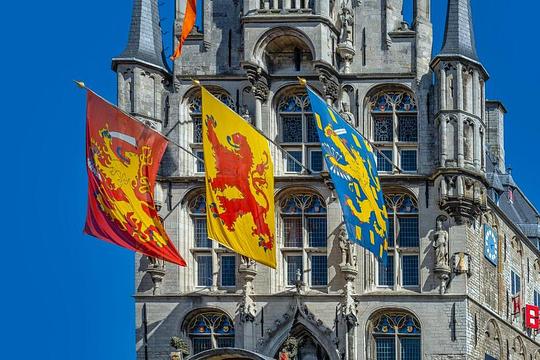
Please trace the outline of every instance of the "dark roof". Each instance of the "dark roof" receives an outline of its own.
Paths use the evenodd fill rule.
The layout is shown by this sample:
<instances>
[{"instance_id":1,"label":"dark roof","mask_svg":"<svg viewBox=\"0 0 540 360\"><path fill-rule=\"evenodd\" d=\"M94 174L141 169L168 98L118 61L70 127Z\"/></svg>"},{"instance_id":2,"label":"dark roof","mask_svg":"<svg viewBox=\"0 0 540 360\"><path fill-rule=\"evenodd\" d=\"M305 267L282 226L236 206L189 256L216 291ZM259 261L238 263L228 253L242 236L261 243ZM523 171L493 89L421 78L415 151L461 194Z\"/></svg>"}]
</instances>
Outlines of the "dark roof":
<instances>
[{"instance_id":1,"label":"dark roof","mask_svg":"<svg viewBox=\"0 0 540 360\"><path fill-rule=\"evenodd\" d=\"M504 174L498 169L489 152L485 153L487 158L486 175L491 188L495 190L501 195L498 201L498 206L514 224L518 226L524 234L532 240L533 238L540 239L540 214L514 181L511 174L511 170ZM510 196L510 191L512 191L512 196Z\"/></svg>"},{"instance_id":2,"label":"dark roof","mask_svg":"<svg viewBox=\"0 0 540 360\"><path fill-rule=\"evenodd\" d=\"M122 62L139 62L166 72L170 72L165 57L163 47L158 4L157 0L134 0L130 31L128 38L128 43L124 51L118 56L113 59L113 68L115 68L117 63Z\"/></svg>"},{"instance_id":3,"label":"dark roof","mask_svg":"<svg viewBox=\"0 0 540 360\"><path fill-rule=\"evenodd\" d=\"M471 7L470 0L448 0L448 8L445 31L443 46L441 51L438 56L461 56L478 63L480 62L477 53L474 34Z\"/></svg>"}]
</instances>

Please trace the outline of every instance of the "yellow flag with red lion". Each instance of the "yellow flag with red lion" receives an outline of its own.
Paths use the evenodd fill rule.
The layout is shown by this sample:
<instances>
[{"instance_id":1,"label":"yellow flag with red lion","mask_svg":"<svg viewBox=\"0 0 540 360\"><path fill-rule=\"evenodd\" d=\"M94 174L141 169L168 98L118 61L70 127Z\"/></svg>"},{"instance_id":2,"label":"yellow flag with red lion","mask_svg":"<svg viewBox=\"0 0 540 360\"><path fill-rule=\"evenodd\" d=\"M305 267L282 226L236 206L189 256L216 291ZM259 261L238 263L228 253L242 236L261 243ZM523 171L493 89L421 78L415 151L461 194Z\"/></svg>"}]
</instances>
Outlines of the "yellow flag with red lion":
<instances>
[{"instance_id":1,"label":"yellow flag with red lion","mask_svg":"<svg viewBox=\"0 0 540 360\"><path fill-rule=\"evenodd\" d=\"M267 140L247 122L204 88L202 88L203 120L203 140L206 182L208 237L234 251L267 266L276 268L275 243L274 193L273 165Z\"/></svg>"}]
</instances>

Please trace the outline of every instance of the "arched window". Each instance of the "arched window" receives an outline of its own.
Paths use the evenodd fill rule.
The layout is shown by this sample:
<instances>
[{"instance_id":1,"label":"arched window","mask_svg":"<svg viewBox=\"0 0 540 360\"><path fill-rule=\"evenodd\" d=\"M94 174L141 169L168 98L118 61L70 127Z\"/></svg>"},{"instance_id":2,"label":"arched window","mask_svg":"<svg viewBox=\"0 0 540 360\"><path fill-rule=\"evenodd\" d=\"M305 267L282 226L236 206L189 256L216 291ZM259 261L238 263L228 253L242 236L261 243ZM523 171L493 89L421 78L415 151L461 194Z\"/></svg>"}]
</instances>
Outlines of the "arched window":
<instances>
[{"instance_id":1,"label":"arched window","mask_svg":"<svg viewBox=\"0 0 540 360\"><path fill-rule=\"evenodd\" d=\"M282 95L279 101L277 110L279 119L280 141L282 145L294 158L314 172L320 172L323 168L323 160L316 125L307 93L302 89L291 89ZM287 156L286 161L286 172L298 173L302 172L302 168L295 162Z\"/></svg>"},{"instance_id":2,"label":"arched window","mask_svg":"<svg viewBox=\"0 0 540 360\"><path fill-rule=\"evenodd\" d=\"M226 314L218 311L206 311L193 316L189 321L186 330L191 340L193 353L194 354L211 349L229 347L235 347L235 342L234 337L235 333L234 324Z\"/></svg>"},{"instance_id":3,"label":"arched window","mask_svg":"<svg viewBox=\"0 0 540 360\"><path fill-rule=\"evenodd\" d=\"M372 343L371 350L372 354L371 358L378 360L419 360L422 358L421 353L421 327L419 321L412 315L406 312L400 311L389 311L380 313L371 320L371 329L370 334Z\"/></svg>"},{"instance_id":4,"label":"arched window","mask_svg":"<svg viewBox=\"0 0 540 360\"><path fill-rule=\"evenodd\" d=\"M282 222L282 252L286 271L285 284L289 286L294 286L299 276L302 281L305 269L309 269L310 275L308 285L312 287L324 287L328 284L327 267L327 211L324 199L314 194L300 193L291 195L283 199L280 203Z\"/></svg>"},{"instance_id":5,"label":"arched window","mask_svg":"<svg viewBox=\"0 0 540 360\"><path fill-rule=\"evenodd\" d=\"M388 287L396 289L403 287L415 288L419 286L419 231L418 208L416 200L407 194L397 194L387 193L385 196L385 203L387 208L389 219L388 241L389 245L388 254L388 258L386 266L381 262L379 262L377 284L380 287Z\"/></svg>"},{"instance_id":6,"label":"arched window","mask_svg":"<svg viewBox=\"0 0 540 360\"><path fill-rule=\"evenodd\" d=\"M370 108L373 127L373 140L382 153L389 159L400 166L403 171L410 172L417 172L418 127L417 114L418 111L416 101L413 94L407 91L386 91L380 92L370 98ZM378 170L381 172L392 172L393 166L379 152L377 156Z\"/></svg>"},{"instance_id":7,"label":"arched window","mask_svg":"<svg viewBox=\"0 0 540 360\"><path fill-rule=\"evenodd\" d=\"M200 287L217 287L225 289L236 287L236 255L232 252L208 238L206 212L206 200L204 194L199 194L192 199L189 205L190 216L192 217L194 234L192 252L196 262L196 272L195 286ZM219 272L216 279L214 275L214 269L219 267Z\"/></svg>"},{"instance_id":8,"label":"arched window","mask_svg":"<svg viewBox=\"0 0 540 360\"><path fill-rule=\"evenodd\" d=\"M194 152L199 158L203 159L202 140L203 136L202 131L202 100L200 91L196 91L188 100L188 109L190 120L191 118L193 132L192 135L192 147ZM228 93L220 89L214 88L209 88L210 92L219 99L226 105L233 110L236 111L236 106L234 101ZM195 172L198 173L204 173L204 163L197 160Z\"/></svg>"}]
</instances>

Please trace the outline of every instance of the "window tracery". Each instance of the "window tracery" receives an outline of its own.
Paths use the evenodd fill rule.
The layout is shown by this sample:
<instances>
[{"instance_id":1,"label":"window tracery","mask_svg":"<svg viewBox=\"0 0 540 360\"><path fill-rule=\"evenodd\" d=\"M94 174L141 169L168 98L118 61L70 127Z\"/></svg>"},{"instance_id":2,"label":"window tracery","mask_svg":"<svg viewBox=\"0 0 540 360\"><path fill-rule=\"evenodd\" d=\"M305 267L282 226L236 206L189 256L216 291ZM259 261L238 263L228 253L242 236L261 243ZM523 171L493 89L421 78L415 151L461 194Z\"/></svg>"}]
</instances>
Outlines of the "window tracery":
<instances>
[{"instance_id":1,"label":"window tracery","mask_svg":"<svg viewBox=\"0 0 540 360\"><path fill-rule=\"evenodd\" d=\"M392 165L385 157L389 158L403 170L407 172L416 172L418 167L417 160L418 152L417 148L418 136L418 107L414 95L408 91L402 90L385 90L377 93L369 98L369 108L372 121L373 137L374 142L381 151L377 156L378 170L381 172L392 172L394 168Z\"/></svg>"},{"instance_id":2,"label":"window tracery","mask_svg":"<svg viewBox=\"0 0 540 360\"><path fill-rule=\"evenodd\" d=\"M324 199L315 194L305 193L295 193L281 200L280 205L282 224L283 247L282 252L285 263L286 273L285 282L287 286L294 286L299 276L302 281L305 268L310 270L309 286L326 286L328 281L327 276L327 209Z\"/></svg>"},{"instance_id":3,"label":"window tracery","mask_svg":"<svg viewBox=\"0 0 540 360\"><path fill-rule=\"evenodd\" d=\"M230 347L234 347L234 339L235 331L234 324L226 314L216 311L208 311L195 315L189 323L186 330L192 342L193 353L196 354L203 351L216 348Z\"/></svg>"}]
</instances>

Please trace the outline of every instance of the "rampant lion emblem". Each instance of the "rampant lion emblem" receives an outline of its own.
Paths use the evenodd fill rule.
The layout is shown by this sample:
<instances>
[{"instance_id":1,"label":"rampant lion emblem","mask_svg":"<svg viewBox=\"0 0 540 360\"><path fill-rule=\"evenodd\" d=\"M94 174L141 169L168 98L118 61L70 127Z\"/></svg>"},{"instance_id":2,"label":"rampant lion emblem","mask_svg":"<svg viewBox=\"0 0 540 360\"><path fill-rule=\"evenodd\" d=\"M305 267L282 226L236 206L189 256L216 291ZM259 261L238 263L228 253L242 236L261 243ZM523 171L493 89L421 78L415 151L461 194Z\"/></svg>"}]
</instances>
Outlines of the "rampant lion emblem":
<instances>
[{"instance_id":1,"label":"rampant lion emblem","mask_svg":"<svg viewBox=\"0 0 540 360\"><path fill-rule=\"evenodd\" d=\"M252 235L258 237L260 246L267 250L272 250L274 241L272 233L266 220L270 206L269 201L263 189L268 186L265 175L269 167L269 155L265 150L263 162L254 165L254 156L246 137L240 133L236 133L227 137L230 148L223 145L219 140L215 131L217 122L210 114L206 116L207 137L211 145L215 161L216 175L213 179L209 179L209 183L213 190L223 193L228 188L235 188L242 197L229 198L223 195L217 195L219 204L212 203L209 207L212 214L220 219L229 231L234 231L236 222L239 218L248 214L252 216L255 225L252 229ZM265 202L261 206L256 196L262 197Z\"/></svg>"},{"instance_id":2,"label":"rampant lion emblem","mask_svg":"<svg viewBox=\"0 0 540 360\"><path fill-rule=\"evenodd\" d=\"M164 229L158 220L158 214L153 201L152 190L147 176L148 168L153 163L152 150L149 146L141 146L140 153L124 150L119 146L113 151L113 138L116 133L110 132L107 127L98 131L99 141L91 138L91 151L90 158L86 160L91 171L99 180L96 195L96 199L101 209L111 221L115 222L120 228L132 237L142 243L153 241L159 247L167 246L167 241ZM130 148L135 148L132 143ZM129 144L125 144L128 149Z\"/></svg>"}]
</instances>

